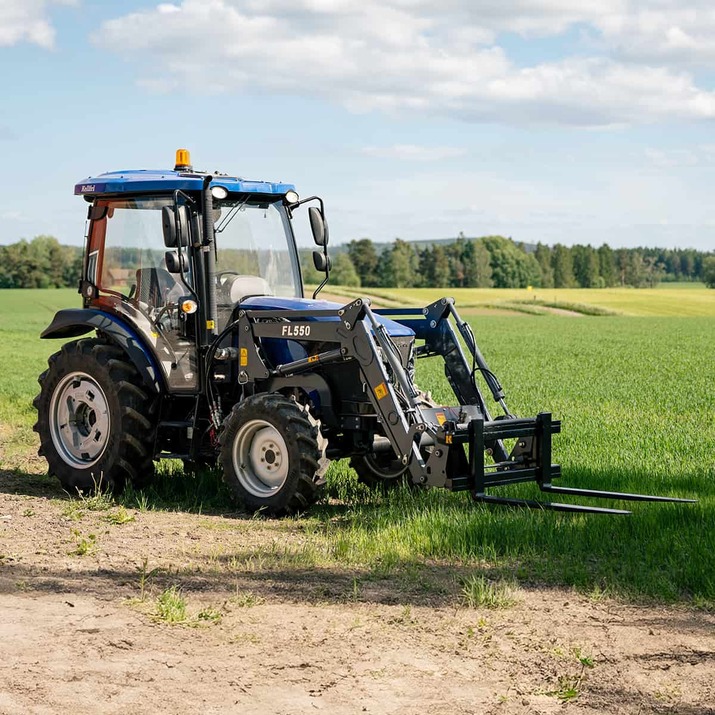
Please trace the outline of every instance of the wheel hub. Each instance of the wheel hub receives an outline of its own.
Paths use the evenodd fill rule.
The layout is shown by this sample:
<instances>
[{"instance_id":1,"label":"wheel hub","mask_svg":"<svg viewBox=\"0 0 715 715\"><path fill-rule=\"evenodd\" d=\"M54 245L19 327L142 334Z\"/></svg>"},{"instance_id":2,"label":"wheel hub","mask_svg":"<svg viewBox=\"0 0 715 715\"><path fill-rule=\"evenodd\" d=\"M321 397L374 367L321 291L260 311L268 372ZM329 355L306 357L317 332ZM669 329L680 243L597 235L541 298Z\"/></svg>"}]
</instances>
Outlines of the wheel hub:
<instances>
[{"instance_id":1,"label":"wheel hub","mask_svg":"<svg viewBox=\"0 0 715 715\"><path fill-rule=\"evenodd\" d=\"M50 406L50 429L52 441L60 457L69 465L78 468L88 468L100 459L106 448L110 434L110 414L106 395L95 379L86 373L76 372L67 375L59 382L53 393Z\"/></svg>"},{"instance_id":2,"label":"wheel hub","mask_svg":"<svg viewBox=\"0 0 715 715\"><path fill-rule=\"evenodd\" d=\"M233 446L233 463L236 474L243 487L254 496L267 498L281 489L288 475L289 465L287 445L279 431L270 423L262 419L248 420L238 429Z\"/></svg>"}]
</instances>

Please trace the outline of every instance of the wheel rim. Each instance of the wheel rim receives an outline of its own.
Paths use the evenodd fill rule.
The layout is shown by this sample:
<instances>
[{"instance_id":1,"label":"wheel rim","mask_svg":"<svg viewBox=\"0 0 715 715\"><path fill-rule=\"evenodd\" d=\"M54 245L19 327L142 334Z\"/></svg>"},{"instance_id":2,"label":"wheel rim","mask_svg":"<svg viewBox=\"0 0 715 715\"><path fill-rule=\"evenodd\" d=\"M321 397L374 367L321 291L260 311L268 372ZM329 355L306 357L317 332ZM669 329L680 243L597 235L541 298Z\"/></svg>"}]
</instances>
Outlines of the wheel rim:
<instances>
[{"instance_id":1,"label":"wheel rim","mask_svg":"<svg viewBox=\"0 0 715 715\"><path fill-rule=\"evenodd\" d=\"M77 468L89 468L100 459L106 448L110 435L110 418L108 402L105 393L95 379L83 372L74 372L64 377L59 383L53 393L50 406L51 439L60 457L68 464Z\"/></svg>"},{"instance_id":2,"label":"wheel rim","mask_svg":"<svg viewBox=\"0 0 715 715\"><path fill-rule=\"evenodd\" d=\"M241 485L252 495L264 498L276 494L284 486L289 470L289 460L286 442L278 430L269 422L259 419L254 419L243 424L239 429L234 440L232 455L234 471Z\"/></svg>"},{"instance_id":3,"label":"wheel rim","mask_svg":"<svg viewBox=\"0 0 715 715\"><path fill-rule=\"evenodd\" d=\"M368 453L364 458L364 463L373 474L377 477L384 480L393 480L401 477L406 473L407 467L394 455L394 451L387 454L379 456L373 453Z\"/></svg>"}]
</instances>

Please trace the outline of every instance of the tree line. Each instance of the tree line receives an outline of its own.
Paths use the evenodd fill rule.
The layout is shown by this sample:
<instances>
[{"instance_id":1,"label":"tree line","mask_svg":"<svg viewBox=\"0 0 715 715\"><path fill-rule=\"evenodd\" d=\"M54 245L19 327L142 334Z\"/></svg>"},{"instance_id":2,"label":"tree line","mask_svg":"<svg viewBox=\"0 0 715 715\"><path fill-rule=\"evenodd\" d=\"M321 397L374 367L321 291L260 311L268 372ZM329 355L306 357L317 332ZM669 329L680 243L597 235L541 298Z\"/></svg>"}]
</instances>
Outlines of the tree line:
<instances>
[{"instance_id":1,"label":"tree line","mask_svg":"<svg viewBox=\"0 0 715 715\"><path fill-rule=\"evenodd\" d=\"M528 246L501 236L489 236L473 239L461 235L453 242L438 242L422 248L398 238L382 250L368 238L350 241L344 251L334 255L331 279L335 284L359 287L415 287L524 288L528 286L550 288L591 288L620 286L653 287L662 281L703 281L715 288L715 256L695 249L612 248L606 244L596 248L590 245L565 246L561 244ZM315 283L312 267L307 272L306 281Z\"/></svg>"},{"instance_id":2,"label":"tree line","mask_svg":"<svg viewBox=\"0 0 715 715\"><path fill-rule=\"evenodd\" d=\"M44 288L77 287L80 278L82 267L82 252L81 248L61 245L55 237L40 235L30 241L22 240L14 244L0 247L0 288Z\"/></svg>"},{"instance_id":3,"label":"tree line","mask_svg":"<svg viewBox=\"0 0 715 715\"><path fill-rule=\"evenodd\" d=\"M501 236L468 238L460 234L456 240L421 246L399 239L386 246L379 246L367 238L351 241L333 251L331 283L356 287L523 288L528 286L561 288L580 287L590 288L619 286L652 287L661 281L702 281L715 289L715 255L692 249L612 248L605 244L597 248L587 245L526 246ZM0 288L40 288L77 286L82 271L82 252L81 248L61 245L53 236L40 235L31 240L0 247ZM319 283L322 277L312 266L310 251L300 253L306 283Z\"/></svg>"}]
</instances>

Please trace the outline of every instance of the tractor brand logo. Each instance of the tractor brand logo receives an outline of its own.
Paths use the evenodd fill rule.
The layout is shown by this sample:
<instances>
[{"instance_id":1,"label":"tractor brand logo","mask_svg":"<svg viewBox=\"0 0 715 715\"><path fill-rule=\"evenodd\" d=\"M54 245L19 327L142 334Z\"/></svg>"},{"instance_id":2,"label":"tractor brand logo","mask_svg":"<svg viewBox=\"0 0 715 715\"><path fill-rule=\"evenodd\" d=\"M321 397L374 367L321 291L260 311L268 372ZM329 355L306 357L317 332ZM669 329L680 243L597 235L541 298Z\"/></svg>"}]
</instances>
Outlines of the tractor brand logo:
<instances>
[{"instance_id":1,"label":"tractor brand logo","mask_svg":"<svg viewBox=\"0 0 715 715\"><path fill-rule=\"evenodd\" d=\"M82 185L81 190L81 192L91 192L95 191L95 185L93 184L90 184L86 185Z\"/></svg>"},{"instance_id":2,"label":"tractor brand logo","mask_svg":"<svg viewBox=\"0 0 715 715\"><path fill-rule=\"evenodd\" d=\"M311 332L311 327L308 325L283 325L281 335L289 337L308 337Z\"/></svg>"}]
</instances>

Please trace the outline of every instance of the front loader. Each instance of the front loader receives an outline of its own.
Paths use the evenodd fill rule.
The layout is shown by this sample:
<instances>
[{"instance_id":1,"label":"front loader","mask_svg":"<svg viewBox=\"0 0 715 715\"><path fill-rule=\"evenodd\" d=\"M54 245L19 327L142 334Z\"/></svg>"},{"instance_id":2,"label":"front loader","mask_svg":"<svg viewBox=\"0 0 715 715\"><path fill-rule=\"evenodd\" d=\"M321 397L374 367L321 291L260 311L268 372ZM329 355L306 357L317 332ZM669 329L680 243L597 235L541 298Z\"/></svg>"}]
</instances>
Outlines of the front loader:
<instances>
[{"instance_id":1,"label":"front loader","mask_svg":"<svg viewBox=\"0 0 715 715\"><path fill-rule=\"evenodd\" d=\"M348 458L363 483L384 489L407 480L416 486L468 491L479 502L576 512L627 514L624 510L510 498L494 495L492 488L522 482L536 482L543 493L631 500L688 501L680 499L579 489L554 485L561 469L552 463L552 438L561 428L548 412L522 419L509 412L501 385L483 358L470 325L461 319L450 297L419 309L374 309L364 297L344 305L316 299L329 277L328 231L320 198L300 199L293 186L194 171L186 151L179 149L174 170L113 172L84 180L74 190L89 202L84 268L79 287L84 307L59 311L42 338L81 338L64 344L39 379L37 432L50 470L68 491L146 486L152 477L156 459L181 459L188 464L220 464L228 486L246 508L276 514L301 512L318 499L330 460ZM314 264L326 277L310 299L305 299L292 220L306 202L315 244ZM445 377L455 394L455 405L437 404L415 384L415 361L430 358L443 361ZM501 413L493 418L479 383L484 383Z\"/></svg>"}]
</instances>

